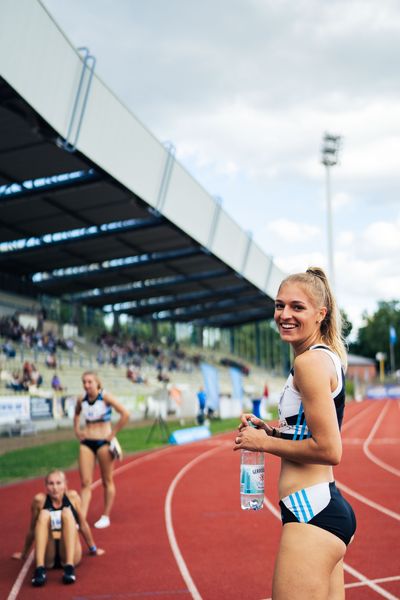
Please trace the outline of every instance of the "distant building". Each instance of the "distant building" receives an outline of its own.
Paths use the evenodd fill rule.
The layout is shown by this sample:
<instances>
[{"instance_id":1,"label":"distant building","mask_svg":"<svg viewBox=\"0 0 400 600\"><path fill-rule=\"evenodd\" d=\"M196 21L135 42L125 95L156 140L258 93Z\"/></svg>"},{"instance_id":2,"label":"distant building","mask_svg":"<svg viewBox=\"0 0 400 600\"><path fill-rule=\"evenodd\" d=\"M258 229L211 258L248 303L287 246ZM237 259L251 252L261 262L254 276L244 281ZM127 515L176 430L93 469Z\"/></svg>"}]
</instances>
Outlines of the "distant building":
<instances>
[{"instance_id":1,"label":"distant building","mask_svg":"<svg viewBox=\"0 0 400 600\"><path fill-rule=\"evenodd\" d=\"M374 359L367 358L360 356L349 354L348 357L348 367L346 377L351 380L355 380L361 383L368 383L374 380L377 376L376 363Z\"/></svg>"}]
</instances>

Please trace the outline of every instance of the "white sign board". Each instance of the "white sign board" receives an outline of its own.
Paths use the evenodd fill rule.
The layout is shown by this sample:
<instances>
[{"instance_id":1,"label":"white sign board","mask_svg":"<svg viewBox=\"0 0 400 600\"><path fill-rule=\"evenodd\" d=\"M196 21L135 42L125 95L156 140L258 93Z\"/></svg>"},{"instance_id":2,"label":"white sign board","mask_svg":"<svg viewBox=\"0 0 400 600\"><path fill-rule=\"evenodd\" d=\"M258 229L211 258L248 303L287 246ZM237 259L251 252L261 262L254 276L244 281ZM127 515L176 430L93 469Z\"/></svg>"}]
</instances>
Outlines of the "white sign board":
<instances>
[{"instance_id":1,"label":"white sign board","mask_svg":"<svg viewBox=\"0 0 400 600\"><path fill-rule=\"evenodd\" d=\"M14 423L18 420L21 421L30 419L30 399L29 395L23 395L19 396L0 396L0 423Z\"/></svg>"}]
</instances>

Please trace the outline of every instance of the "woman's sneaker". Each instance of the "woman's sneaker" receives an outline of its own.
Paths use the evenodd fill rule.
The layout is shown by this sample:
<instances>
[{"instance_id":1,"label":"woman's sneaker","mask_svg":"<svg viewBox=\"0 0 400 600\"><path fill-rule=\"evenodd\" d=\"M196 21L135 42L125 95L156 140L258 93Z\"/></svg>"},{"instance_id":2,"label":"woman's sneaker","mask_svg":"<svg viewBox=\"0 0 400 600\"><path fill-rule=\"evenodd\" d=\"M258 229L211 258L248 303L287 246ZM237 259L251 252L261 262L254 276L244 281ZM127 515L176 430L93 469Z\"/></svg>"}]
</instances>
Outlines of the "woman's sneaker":
<instances>
[{"instance_id":1,"label":"woman's sneaker","mask_svg":"<svg viewBox=\"0 0 400 600\"><path fill-rule=\"evenodd\" d=\"M32 578L32 585L36 587L40 587L44 586L47 580L46 571L46 570L44 566L40 566L35 568L34 574Z\"/></svg>"},{"instance_id":2,"label":"woman's sneaker","mask_svg":"<svg viewBox=\"0 0 400 600\"><path fill-rule=\"evenodd\" d=\"M67 563L64 567L64 572L62 580L64 584L71 584L75 583L76 579L74 566Z\"/></svg>"},{"instance_id":3,"label":"woman's sneaker","mask_svg":"<svg viewBox=\"0 0 400 600\"><path fill-rule=\"evenodd\" d=\"M106 528L110 526L110 518L106 515L102 515L101 517L94 525L95 528L100 529Z\"/></svg>"}]
</instances>

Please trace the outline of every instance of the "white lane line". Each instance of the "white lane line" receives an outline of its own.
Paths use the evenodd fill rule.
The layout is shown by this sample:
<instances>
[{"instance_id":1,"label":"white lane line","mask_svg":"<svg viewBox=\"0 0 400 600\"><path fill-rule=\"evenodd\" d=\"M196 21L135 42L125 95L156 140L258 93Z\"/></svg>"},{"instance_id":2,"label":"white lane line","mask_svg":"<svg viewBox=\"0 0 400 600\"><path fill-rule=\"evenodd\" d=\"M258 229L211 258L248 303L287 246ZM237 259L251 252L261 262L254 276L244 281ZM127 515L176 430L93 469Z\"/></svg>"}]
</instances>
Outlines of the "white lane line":
<instances>
[{"instance_id":1,"label":"white lane line","mask_svg":"<svg viewBox=\"0 0 400 600\"><path fill-rule=\"evenodd\" d=\"M396 576L392 577L380 578L374 579L369 581L373 583L388 583L400 580L400 576ZM356 582L345 584L345 589L363 587L367 585L365 582L359 581L357 582ZM272 600L272 598L264 598L266 599L261 599L264 600ZM398 597L395 597L396 600L399 600Z\"/></svg>"},{"instance_id":2,"label":"white lane line","mask_svg":"<svg viewBox=\"0 0 400 600\"><path fill-rule=\"evenodd\" d=\"M365 454L369 459L380 467L400 478L400 470L399 470L383 461L374 455L369 448L369 444L372 442L373 438L379 427L389 408L391 400L387 400L384 408L381 412L373 427L372 428L368 437L365 441L363 445L363 450Z\"/></svg>"},{"instance_id":3,"label":"white lane line","mask_svg":"<svg viewBox=\"0 0 400 600\"><path fill-rule=\"evenodd\" d=\"M357 570L344 563L343 568L347 572L357 579L358 579L365 585L372 589L383 597L389 600L399 600L398 596L394 596L394 595L387 591L372 580L367 578Z\"/></svg>"},{"instance_id":4,"label":"white lane line","mask_svg":"<svg viewBox=\"0 0 400 600\"><path fill-rule=\"evenodd\" d=\"M348 494L372 508L390 517L400 521L400 514L385 507L371 500L360 494L344 484L336 480L336 485ZM342 426L342 431L347 427L351 425L354 421L363 416L373 408L379 406L378 401L375 401L367 408L361 411L355 415L346 423Z\"/></svg>"},{"instance_id":5,"label":"white lane line","mask_svg":"<svg viewBox=\"0 0 400 600\"><path fill-rule=\"evenodd\" d=\"M400 445L400 438L374 438L373 442L375 446L380 445ZM344 438L341 442L345 445L363 445L365 442L365 438Z\"/></svg>"},{"instance_id":6,"label":"white lane line","mask_svg":"<svg viewBox=\"0 0 400 600\"><path fill-rule=\"evenodd\" d=\"M34 550L31 550L17 577L13 586L6 600L15 600L20 590L26 575L33 561L34 557Z\"/></svg>"},{"instance_id":7,"label":"white lane line","mask_svg":"<svg viewBox=\"0 0 400 600\"><path fill-rule=\"evenodd\" d=\"M221 444L220 446L204 452L185 465L177 474L170 485L166 496L165 505L165 519L168 537L172 551L180 572L193 599L196 600L203 600L192 578L185 562L176 539L173 525L171 508L173 495L177 484L184 475L196 464L222 448L226 444Z\"/></svg>"},{"instance_id":8,"label":"white lane line","mask_svg":"<svg viewBox=\"0 0 400 600\"><path fill-rule=\"evenodd\" d=\"M354 577L359 580L362 584L371 588L376 592L389 600L399 600L399 598L394 596L381 587L372 580L369 579L358 571L346 563L343 563L343 568ZM269 501L267 497L264 497L264 503L265 505L275 517L281 520L281 516L280 513L273 504Z\"/></svg>"},{"instance_id":9,"label":"white lane line","mask_svg":"<svg viewBox=\"0 0 400 600\"><path fill-rule=\"evenodd\" d=\"M264 503L265 505L275 517L279 520L281 520L281 514L279 510L272 504L266 496L264 496Z\"/></svg>"},{"instance_id":10,"label":"white lane line","mask_svg":"<svg viewBox=\"0 0 400 600\"><path fill-rule=\"evenodd\" d=\"M394 576L392 577L378 578L371 580L374 583L388 583L398 581L400 581L400 576ZM354 583L349 583L344 586L348 589L351 588L361 587L365 585L363 582L352 582Z\"/></svg>"},{"instance_id":11,"label":"white lane line","mask_svg":"<svg viewBox=\"0 0 400 600\"><path fill-rule=\"evenodd\" d=\"M387 508L382 505L375 502L360 494L339 481L335 480L338 487L348 494L367 505L372 508L396 520L400 521L400 514Z\"/></svg>"},{"instance_id":12,"label":"white lane line","mask_svg":"<svg viewBox=\"0 0 400 600\"><path fill-rule=\"evenodd\" d=\"M356 421L362 417L363 417L368 413L374 408L376 407L376 404L372 403L370 405L365 408L361 410L356 414L349 418L349 420L344 422L341 429L342 433L351 425Z\"/></svg>"}]
</instances>

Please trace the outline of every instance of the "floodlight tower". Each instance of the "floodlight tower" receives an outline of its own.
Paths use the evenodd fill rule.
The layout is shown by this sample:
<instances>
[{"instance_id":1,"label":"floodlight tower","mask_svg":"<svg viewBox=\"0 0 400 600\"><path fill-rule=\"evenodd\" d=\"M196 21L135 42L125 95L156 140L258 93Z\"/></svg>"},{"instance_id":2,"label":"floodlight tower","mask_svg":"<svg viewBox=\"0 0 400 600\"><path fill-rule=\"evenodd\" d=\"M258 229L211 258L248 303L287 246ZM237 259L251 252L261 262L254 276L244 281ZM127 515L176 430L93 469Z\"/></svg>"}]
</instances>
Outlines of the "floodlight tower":
<instances>
[{"instance_id":1,"label":"floodlight tower","mask_svg":"<svg viewBox=\"0 0 400 600\"><path fill-rule=\"evenodd\" d=\"M328 267L331 285L335 289L334 257L333 250L333 238L332 215L331 187L330 178L330 168L338 163L338 156L341 145L341 136L325 133L323 137L322 156L321 162L326 168L326 189L327 211L327 229L328 251Z\"/></svg>"}]
</instances>

